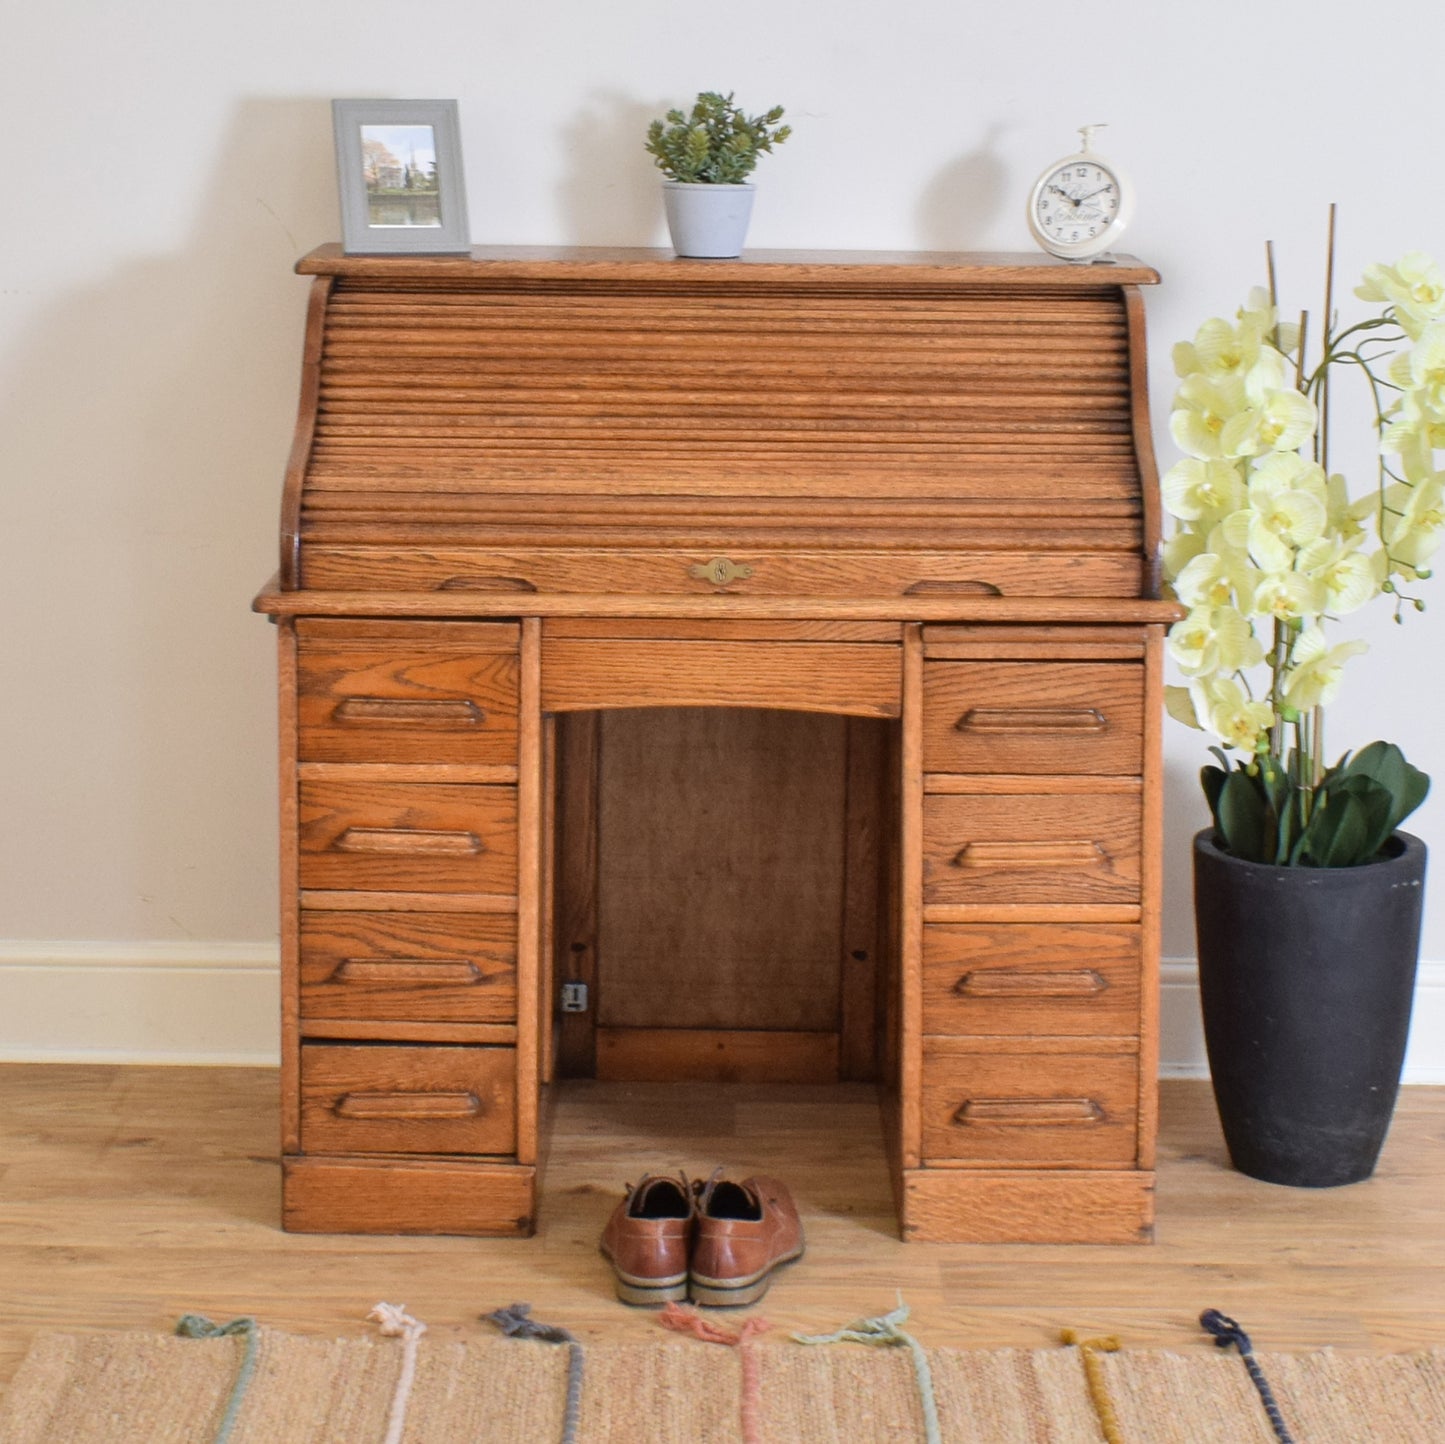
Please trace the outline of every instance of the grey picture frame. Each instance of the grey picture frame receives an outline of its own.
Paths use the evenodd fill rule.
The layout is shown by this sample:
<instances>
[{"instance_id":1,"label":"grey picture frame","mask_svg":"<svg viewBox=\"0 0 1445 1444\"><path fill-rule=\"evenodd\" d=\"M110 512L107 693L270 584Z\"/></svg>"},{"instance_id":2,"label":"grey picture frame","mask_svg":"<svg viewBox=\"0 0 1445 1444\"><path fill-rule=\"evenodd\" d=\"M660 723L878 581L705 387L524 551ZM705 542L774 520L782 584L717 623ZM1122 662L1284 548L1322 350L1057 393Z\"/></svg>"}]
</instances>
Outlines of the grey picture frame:
<instances>
[{"instance_id":1,"label":"grey picture frame","mask_svg":"<svg viewBox=\"0 0 1445 1444\"><path fill-rule=\"evenodd\" d=\"M457 102L453 100L333 99L332 108L344 252L348 254L465 254L470 248Z\"/></svg>"}]
</instances>

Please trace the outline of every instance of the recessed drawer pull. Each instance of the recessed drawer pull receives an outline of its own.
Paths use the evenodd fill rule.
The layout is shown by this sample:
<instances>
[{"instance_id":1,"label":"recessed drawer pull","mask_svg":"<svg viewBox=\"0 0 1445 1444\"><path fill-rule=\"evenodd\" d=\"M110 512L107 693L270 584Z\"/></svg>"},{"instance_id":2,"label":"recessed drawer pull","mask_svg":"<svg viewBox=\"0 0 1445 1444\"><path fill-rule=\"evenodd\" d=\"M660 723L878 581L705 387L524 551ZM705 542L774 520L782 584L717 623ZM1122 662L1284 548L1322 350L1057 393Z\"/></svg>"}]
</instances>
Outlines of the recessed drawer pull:
<instances>
[{"instance_id":1,"label":"recessed drawer pull","mask_svg":"<svg viewBox=\"0 0 1445 1444\"><path fill-rule=\"evenodd\" d=\"M954 857L953 862L958 868L1046 869L1099 867L1107 862L1107 856L1100 844L1091 840L1062 840L1058 841L984 841L967 843Z\"/></svg>"},{"instance_id":2,"label":"recessed drawer pull","mask_svg":"<svg viewBox=\"0 0 1445 1444\"><path fill-rule=\"evenodd\" d=\"M425 699L352 697L342 700L332 712L332 721L339 725L366 726L447 727L479 727L485 724L487 714L469 699Z\"/></svg>"},{"instance_id":3,"label":"recessed drawer pull","mask_svg":"<svg viewBox=\"0 0 1445 1444\"><path fill-rule=\"evenodd\" d=\"M1103 713L1093 708L972 708L956 722L956 731L980 733L1063 733L1072 735L1106 730L1107 722Z\"/></svg>"},{"instance_id":4,"label":"recessed drawer pull","mask_svg":"<svg viewBox=\"0 0 1445 1444\"><path fill-rule=\"evenodd\" d=\"M334 1103L333 1112L340 1118L363 1121L400 1120L429 1121L473 1118L482 1114L481 1100L472 1092L432 1093L401 1091L345 1093Z\"/></svg>"},{"instance_id":5,"label":"recessed drawer pull","mask_svg":"<svg viewBox=\"0 0 1445 1444\"><path fill-rule=\"evenodd\" d=\"M483 973L471 960L407 958L373 959L354 958L342 960L326 981L335 983L392 986L444 987L473 985L482 981Z\"/></svg>"},{"instance_id":6,"label":"recessed drawer pull","mask_svg":"<svg viewBox=\"0 0 1445 1444\"><path fill-rule=\"evenodd\" d=\"M972 970L960 977L954 985L953 992L963 998L1078 998L1095 996L1107 990L1108 982L1102 975L1091 969L1048 971L1021 971L996 968Z\"/></svg>"},{"instance_id":7,"label":"recessed drawer pull","mask_svg":"<svg viewBox=\"0 0 1445 1444\"><path fill-rule=\"evenodd\" d=\"M926 579L911 583L902 594L908 596L941 595L965 596L969 595L998 597L1004 594L997 585L986 581L971 579Z\"/></svg>"},{"instance_id":8,"label":"recessed drawer pull","mask_svg":"<svg viewBox=\"0 0 1445 1444\"><path fill-rule=\"evenodd\" d=\"M448 591L515 592L535 593L539 590L536 584L524 577L478 574L474 575L455 575L444 580L437 586L435 590Z\"/></svg>"},{"instance_id":9,"label":"recessed drawer pull","mask_svg":"<svg viewBox=\"0 0 1445 1444\"><path fill-rule=\"evenodd\" d=\"M352 827L345 830L333 845L336 850L348 853L406 855L436 855L441 856L480 855L485 849L481 838L469 831L450 831L417 829Z\"/></svg>"},{"instance_id":10,"label":"recessed drawer pull","mask_svg":"<svg viewBox=\"0 0 1445 1444\"><path fill-rule=\"evenodd\" d=\"M1057 1098L983 1098L967 1100L953 1115L953 1123L962 1126L1090 1126L1105 1122L1104 1108L1092 1098Z\"/></svg>"}]
</instances>

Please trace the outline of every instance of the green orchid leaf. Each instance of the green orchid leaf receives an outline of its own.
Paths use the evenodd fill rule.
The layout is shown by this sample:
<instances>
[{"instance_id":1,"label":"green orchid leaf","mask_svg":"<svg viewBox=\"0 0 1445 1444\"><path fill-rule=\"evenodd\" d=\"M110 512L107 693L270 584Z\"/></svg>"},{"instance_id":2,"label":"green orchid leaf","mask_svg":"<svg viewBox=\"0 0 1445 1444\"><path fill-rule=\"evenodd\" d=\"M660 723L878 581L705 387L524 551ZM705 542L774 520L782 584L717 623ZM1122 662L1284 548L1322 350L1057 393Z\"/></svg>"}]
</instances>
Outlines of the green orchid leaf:
<instances>
[{"instance_id":1,"label":"green orchid leaf","mask_svg":"<svg viewBox=\"0 0 1445 1444\"><path fill-rule=\"evenodd\" d=\"M1330 868L1358 866L1375 858L1391 833L1390 821L1393 800L1389 790L1370 777L1356 775L1343 777L1327 790L1322 789L1313 814L1302 838L1299 859L1302 865Z\"/></svg>"},{"instance_id":2,"label":"green orchid leaf","mask_svg":"<svg viewBox=\"0 0 1445 1444\"><path fill-rule=\"evenodd\" d=\"M1255 780L1243 771L1236 771L1226 778L1220 790L1216 815L1218 828L1228 853L1245 860L1263 862L1272 860L1266 853L1268 812L1264 798Z\"/></svg>"},{"instance_id":3,"label":"green orchid leaf","mask_svg":"<svg viewBox=\"0 0 1445 1444\"><path fill-rule=\"evenodd\" d=\"M1375 781L1389 793L1392 801L1389 832L1393 832L1425 799L1430 785L1430 778L1407 761L1399 747L1394 744L1377 741L1371 743L1340 766L1340 777L1366 777Z\"/></svg>"},{"instance_id":4,"label":"green orchid leaf","mask_svg":"<svg viewBox=\"0 0 1445 1444\"><path fill-rule=\"evenodd\" d=\"M1226 770L1212 766L1206 766L1201 769L1200 778L1201 787L1217 829L1221 831L1219 821L1219 795L1229 775Z\"/></svg>"}]
</instances>

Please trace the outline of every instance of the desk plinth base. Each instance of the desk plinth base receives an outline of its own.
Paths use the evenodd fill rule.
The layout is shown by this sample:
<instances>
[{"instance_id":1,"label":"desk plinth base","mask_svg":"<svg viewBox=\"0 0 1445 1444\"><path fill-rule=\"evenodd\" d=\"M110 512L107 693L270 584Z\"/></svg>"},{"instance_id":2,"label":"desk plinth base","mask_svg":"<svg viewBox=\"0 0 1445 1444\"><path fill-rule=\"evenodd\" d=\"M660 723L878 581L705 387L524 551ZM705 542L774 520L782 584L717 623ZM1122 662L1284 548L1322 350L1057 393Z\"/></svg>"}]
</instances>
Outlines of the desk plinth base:
<instances>
[{"instance_id":1,"label":"desk plinth base","mask_svg":"<svg viewBox=\"0 0 1445 1444\"><path fill-rule=\"evenodd\" d=\"M440 1158L312 1156L283 1158L283 1226L287 1231L312 1233L419 1234L526 1237L534 1233L536 1174L534 1167Z\"/></svg>"},{"instance_id":2,"label":"desk plinth base","mask_svg":"<svg viewBox=\"0 0 1445 1444\"><path fill-rule=\"evenodd\" d=\"M1155 1174L1144 1171L1040 1170L981 1170L953 1168L921 1168L902 1171L900 1204L901 1234L905 1241L969 1243L1150 1243L1153 1238Z\"/></svg>"}]
</instances>

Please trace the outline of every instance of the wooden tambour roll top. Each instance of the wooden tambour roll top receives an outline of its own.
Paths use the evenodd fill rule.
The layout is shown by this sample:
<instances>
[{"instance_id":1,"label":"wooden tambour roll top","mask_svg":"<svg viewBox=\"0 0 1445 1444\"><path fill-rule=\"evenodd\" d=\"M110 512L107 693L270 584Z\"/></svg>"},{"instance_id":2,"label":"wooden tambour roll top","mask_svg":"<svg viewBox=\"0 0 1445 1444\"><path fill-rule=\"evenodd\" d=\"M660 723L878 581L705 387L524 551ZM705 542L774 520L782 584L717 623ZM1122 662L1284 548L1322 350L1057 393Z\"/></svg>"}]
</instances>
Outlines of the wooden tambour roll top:
<instances>
[{"instance_id":1,"label":"wooden tambour roll top","mask_svg":"<svg viewBox=\"0 0 1445 1444\"><path fill-rule=\"evenodd\" d=\"M684 262L653 252L486 250L466 259L344 257L334 245L308 255L297 269L315 276L300 424L286 491L281 582L284 590L814 597L1146 597L1154 594L1155 491L1144 396L1142 310L1136 288L1158 277L1137 263L1077 267L1039 257L755 253L740 261Z\"/></svg>"}]
</instances>

